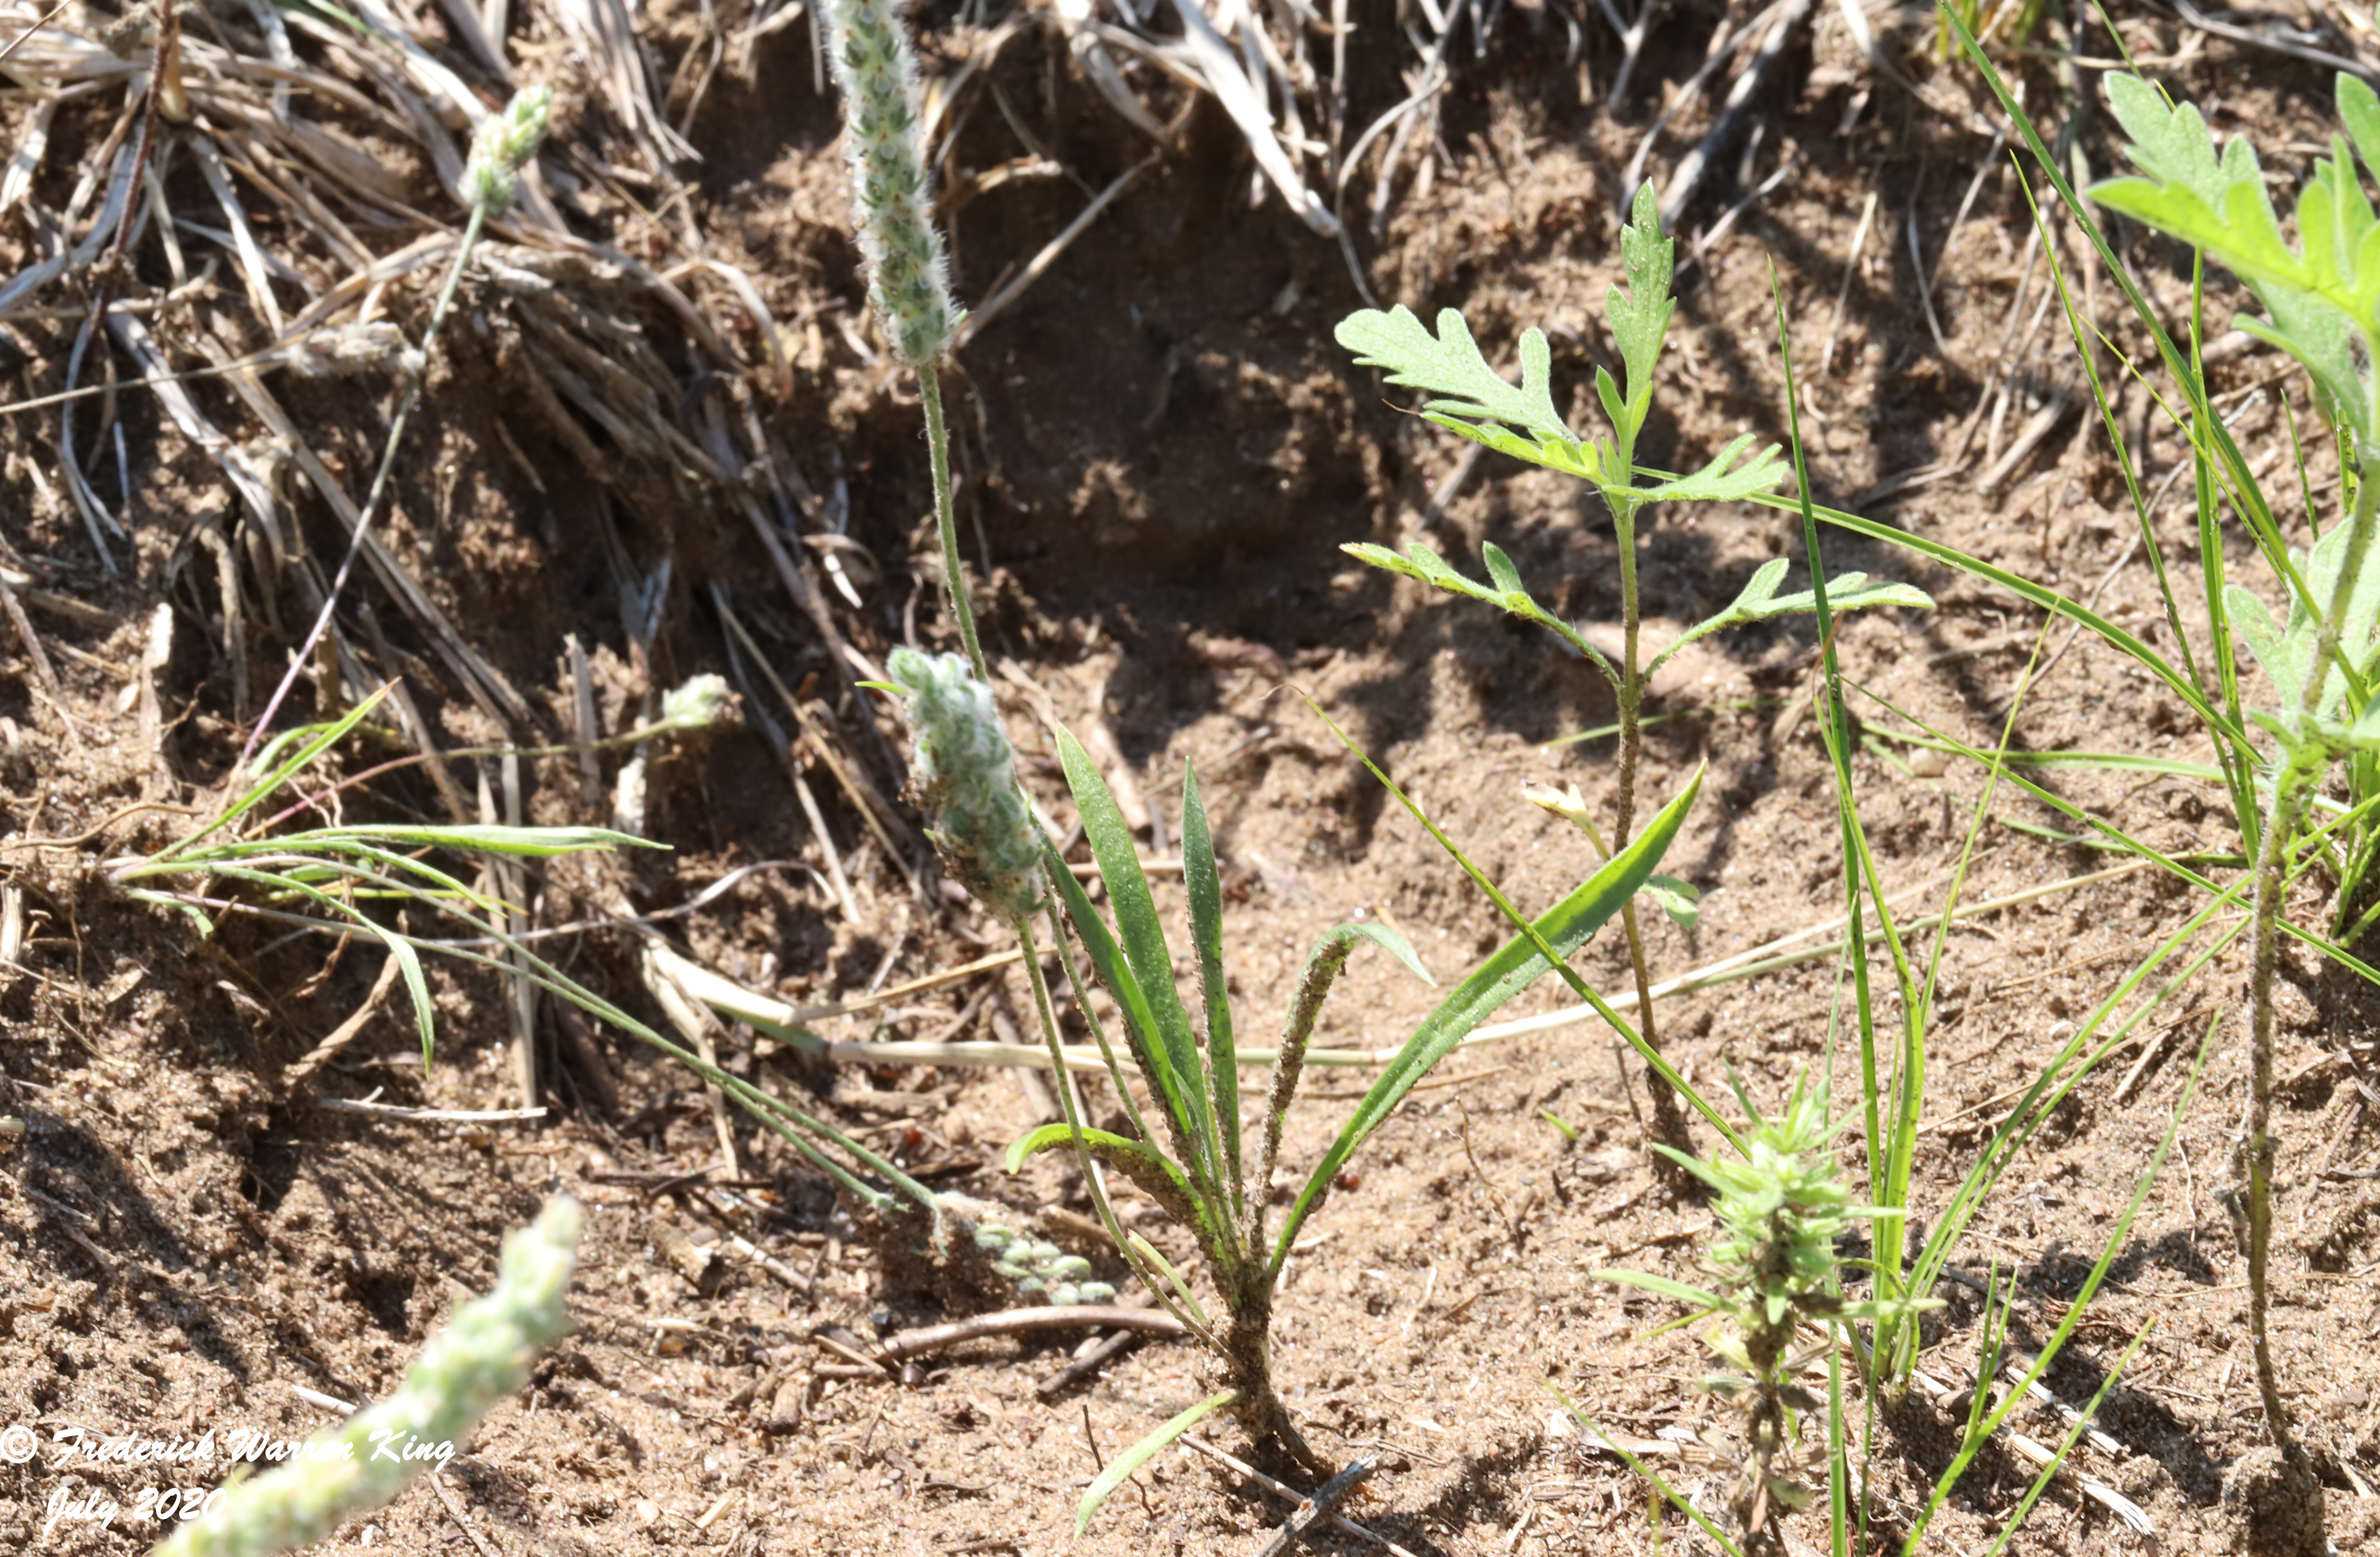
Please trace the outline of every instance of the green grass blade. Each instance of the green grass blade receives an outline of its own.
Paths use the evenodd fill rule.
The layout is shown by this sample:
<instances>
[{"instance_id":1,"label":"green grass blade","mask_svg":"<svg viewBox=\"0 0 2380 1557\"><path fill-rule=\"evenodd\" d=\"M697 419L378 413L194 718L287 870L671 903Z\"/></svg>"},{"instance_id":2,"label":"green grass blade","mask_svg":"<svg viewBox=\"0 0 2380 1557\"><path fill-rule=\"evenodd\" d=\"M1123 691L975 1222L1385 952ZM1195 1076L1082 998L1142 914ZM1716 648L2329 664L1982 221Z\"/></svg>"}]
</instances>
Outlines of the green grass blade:
<instances>
[{"instance_id":1,"label":"green grass blade","mask_svg":"<svg viewBox=\"0 0 2380 1557\"><path fill-rule=\"evenodd\" d=\"M2053 1361L2088 1309L2156 1180L2194 1098L2223 1013L2218 1012L2206 1029L2188 1080L2157 1146L2109 1235L2099 1258L2024 1377L1986 1421L1983 1437L1996 1432L2027 1397L2029 1391ZM1982 1446L1978 1441L1962 1446L1938 1478L1925 1505L1913 1520L1902 1550L1905 1557L1918 1552L1926 1527Z\"/></svg>"},{"instance_id":2,"label":"green grass blade","mask_svg":"<svg viewBox=\"0 0 2380 1557\"><path fill-rule=\"evenodd\" d=\"M1108 893L1122 951L1135 978L1152 1037L1164 1051L1175 1085L1165 1093L1169 1110L1179 1110L1181 1132L1187 1139L1176 1146L1202 1197L1222 1203L1225 1184L1212 1104L1196 1038L1174 985L1172 959L1131 833L1101 773L1079 742L1062 727L1056 734L1060 755L1081 820Z\"/></svg>"},{"instance_id":3,"label":"green grass blade","mask_svg":"<svg viewBox=\"0 0 2380 1557\"><path fill-rule=\"evenodd\" d=\"M1113 1458L1096 1478L1081 1501L1076 1511L1075 1536L1086 1534L1099 1507L1135 1470L1211 1413L1237 1400L1237 1390L1225 1390L1195 1404Z\"/></svg>"},{"instance_id":4,"label":"green grass blade","mask_svg":"<svg viewBox=\"0 0 2380 1557\"><path fill-rule=\"evenodd\" d=\"M391 684L383 684L341 719L322 727L314 736L304 743L297 754L266 775L198 831L152 858L161 860L185 853L200 841L231 825L278 789L283 783L358 726L389 692Z\"/></svg>"},{"instance_id":5,"label":"green grass blade","mask_svg":"<svg viewBox=\"0 0 2380 1557\"><path fill-rule=\"evenodd\" d=\"M1047 874L1054 883L1067 917L1098 977L1119 1005L1127 1043L1159 1105L1163 1109L1173 1150L1197 1181L1196 1115L1189 1103L1189 1085L1174 1063L1174 1051L1165 1040L1136 974L1083 888L1053 849L1047 859ZM1129 1100L1130 1094L1118 1078L1119 1092ZM1087 1003L1081 1007L1089 1018Z\"/></svg>"},{"instance_id":6,"label":"green grass blade","mask_svg":"<svg viewBox=\"0 0 2380 1557\"><path fill-rule=\"evenodd\" d=\"M1795 479L1794 508L1802 522L1807 566L1811 568L1822 661L1821 729L1832 764L1861 1065L1862 1094L1871 1197L1877 1206L1897 1211L1906 1207L1925 1076L1925 991L1920 989L1894 923L1859 813L1852 771L1850 723L1828 593L1816 510L1809 496L1805 444L1799 435L1799 405L1781 288L1771 266L1772 305L1779 346ZM1902 1040L1894 1063L1894 1106L1888 1116L1882 1105L1886 1079L1879 1062L1873 982L1864 924L1863 885L1887 944L1898 980L1902 1014ZM1904 1220L1891 1216L1873 1224L1876 1297L1888 1301L1901 1295L1901 1254L1906 1234ZM1896 1358L1907 1349L1914 1326L1888 1320L1876 1328L1879 1366L1897 1375Z\"/></svg>"},{"instance_id":7,"label":"green grass blade","mask_svg":"<svg viewBox=\"0 0 2380 1557\"><path fill-rule=\"evenodd\" d=\"M1242 1154L1242 1126L1233 1027L1222 955L1220 886L1209 826L1193 767L1185 762L1183 785L1181 852L1207 1026L1208 1084L1230 1192L1229 1220L1235 1225L1246 1215Z\"/></svg>"},{"instance_id":8,"label":"green grass blade","mask_svg":"<svg viewBox=\"0 0 2380 1557\"><path fill-rule=\"evenodd\" d=\"M1557 1387L1548 1381L1543 1385L1583 1429L1614 1452L1636 1474L1701 1529L1729 1557L1744 1557L1741 1548L1715 1525L1663 1480L1660 1476L1610 1436L1598 1423L1588 1417Z\"/></svg>"},{"instance_id":9,"label":"green grass blade","mask_svg":"<svg viewBox=\"0 0 2380 1557\"><path fill-rule=\"evenodd\" d=\"M288 847L317 841L362 841L395 846L442 846L507 857L549 858L567 853L625 846L667 851L670 845L602 827L519 827L496 824L466 825L380 825L315 830L282 836L276 841Z\"/></svg>"},{"instance_id":10,"label":"green grass blade","mask_svg":"<svg viewBox=\"0 0 2380 1557\"><path fill-rule=\"evenodd\" d=\"M1488 960L1449 995L1423 1022L1382 1072L1303 1188L1276 1241L1271 1265L1277 1270L1306 1218L1319 1207L1339 1170L1432 1067L1459 1044L1463 1037L1548 970L1549 950L1557 962L1569 956L1635 894L1674 839L1698 793L1700 775L1649 821L1637 840ZM1740 1149L1740 1143L1713 1109L1671 1072L1670 1078Z\"/></svg>"},{"instance_id":11,"label":"green grass blade","mask_svg":"<svg viewBox=\"0 0 2380 1557\"><path fill-rule=\"evenodd\" d=\"M2009 1515L1999 1535L1984 1557L2000 1557L2050 1484L2066 1464L2095 1419L2107 1396L2123 1374L2132 1357L2155 1329L2157 1321L2154 1316L2133 1336L2055 1451L2049 1463L2041 1469L2014 1511Z\"/></svg>"},{"instance_id":12,"label":"green grass blade","mask_svg":"<svg viewBox=\"0 0 2380 1557\"><path fill-rule=\"evenodd\" d=\"M1947 544L1855 515L1812 502L1811 510L1824 524L1926 556L2007 590L2040 608L2076 622L2136 662L2168 686L2217 737L2247 745L2238 720L2227 717L2208 703L2193 683L2139 638L2059 592ZM1757 494L1748 501L1798 515L1802 504L1792 496Z\"/></svg>"}]
</instances>

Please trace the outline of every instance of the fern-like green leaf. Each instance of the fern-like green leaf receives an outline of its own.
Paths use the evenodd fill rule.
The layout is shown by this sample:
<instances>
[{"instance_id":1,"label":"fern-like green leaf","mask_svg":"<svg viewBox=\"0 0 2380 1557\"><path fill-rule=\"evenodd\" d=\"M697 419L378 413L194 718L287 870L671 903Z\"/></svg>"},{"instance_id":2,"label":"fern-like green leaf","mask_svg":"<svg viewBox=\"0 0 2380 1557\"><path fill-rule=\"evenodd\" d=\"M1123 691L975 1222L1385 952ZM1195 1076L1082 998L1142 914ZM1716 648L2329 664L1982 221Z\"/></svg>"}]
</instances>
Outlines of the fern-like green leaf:
<instances>
[{"instance_id":1,"label":"fern-like green leaf","mask_svg":"<svg viewBox=\"0 0 2380 1557\"><path fill-rule=\"evenodd\" d=\"M1780 595L1776 591L1789 571L1789 560L1778 557L1761 566L1730 606L1691 627L1658 653L1646 668L1647 676L1683 647L1715 632L1750 622L1815 611L1815 590ZM1929 595L1912 585L1881 580L1870 582L1865 573L1857 571L1838 575L1826 585L1830 612L1885 606L1930 609L1936 604Z\"/></svg>"},{"instance_id":2,"label":"fern-like green leaf","mask_svg":"<svg viewBox=\"0 0 2380 1557\"><path fill-rule=\"evenodd\" d=\"M1578 442L1555 407L1549 391L1549 348L1542 331L1533 328L1524 333L1519 347L1524 382L1517 389L1488 364L1458 310L1441 310L1435 338L1410 310L1401 305L1389 311L1361 310L1342 321L1335 333L1338 343L1354 352L1359 364L1388 369L1388 383L1427 391L1426 411L1454 418L1497 422L1530 432L1539 443L1552 438L1572 446Z\"/></svg>"},{"instance_id":3,"label":"fern-like green leaf","mask_svg":"<svg viewBox=\"0 0 2380 1557\"><path fill-rule=\"evenodd\" d=\"M1747 460L1742 456L1755 441L1750 434L1738 435L1699 470L1644 491L1642 501L1740 501L1772 491L1788 471L1779 458L1779 445L1772 444Z\"/></svg>"}]
</instances>

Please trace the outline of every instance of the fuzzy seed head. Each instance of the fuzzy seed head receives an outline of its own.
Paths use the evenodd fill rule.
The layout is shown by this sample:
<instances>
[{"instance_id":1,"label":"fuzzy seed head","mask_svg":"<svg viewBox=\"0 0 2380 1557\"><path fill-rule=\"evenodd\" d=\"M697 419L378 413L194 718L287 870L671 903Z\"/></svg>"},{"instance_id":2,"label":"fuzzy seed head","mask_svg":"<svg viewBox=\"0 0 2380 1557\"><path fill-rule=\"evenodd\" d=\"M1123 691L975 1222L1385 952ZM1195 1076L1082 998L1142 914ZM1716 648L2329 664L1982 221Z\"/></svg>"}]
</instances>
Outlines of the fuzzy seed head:
<instances>
[{"instance_id":1,"label":"fuzzy seed head","mask_svg":"<svg viewBox=\"0 0 2380 1557\"><path fill-rule=\"evenodd\" d=\"M716 723L727 712L733 699L724 679L716 674L699 675L663 694L662 712L662 723L683 730L705 728Z\"/></svg>"},{"instance_id":2,"label":"fuzzy seed head","mask_svg":"<svg viewBox=\"0 0 2380 1557\"><path fill-rule=\"evenodd\" d=\"M489 116L479 126L460 189L466 204L485 209L490 217L502 214L511 204L516 194L518 170L531 158L546 132L552 103L552 88L541 85L518 91L503 112Z\"/></svg>"},{"instance_id":3,"label":"fuzzy seed head","mask_svg":"<svg viewBox=\"0 0 2380 1557\"><path fill-rule=\"evenodd\" d=\"M448 1326L431 1340L397 1393L312 1438L281 1467L232 1484L224 1499L157 1547L152 1557L265 1557L317 1542L350 1515L385 1502L419 1471L442 1465L443 1457L426 1451L461 1441L494 1403L518 1390L538 1350L565 1332L564 1292L574 1268L582 1214L575 1199L559 1196L549 1201L536 1222L506 1238L497 1289L457 1310Z\"/></svg>"},{"instance_id":4,"label":"fuzzy seed head","mask_svg":"<svg viewBox=\"0 0 2380 1557\"><path fill-rule=\"evenodd\" d=\"M951 295L942 239L932 221L929 181L919 137L922 96L915 57L896 0L827 0L832 68L844 99L846 149L858 213L858 239L870 271L870 298L902 361L913 367L927 367L946 347L964 315Z\"/></svg>"},{"instance_id":5,"label":"fuzzy seed head","mask_svg":"<svg viewBox=\"0 0 2380 1557\"><path fill-rule=\"evenodd\" d=\"M1033 825L1017 789L1012 748L1001 724L989 688L974 678L965 661L957 655L929 655L905 648L892 652L887 673L909 696L909 718L917 735L914 780L918 800L932 819L936 849L953 876L995 912L1013 919L1029 913L1038 902L1034 873L1039 852Z\"/></svg>"}]
</instances>

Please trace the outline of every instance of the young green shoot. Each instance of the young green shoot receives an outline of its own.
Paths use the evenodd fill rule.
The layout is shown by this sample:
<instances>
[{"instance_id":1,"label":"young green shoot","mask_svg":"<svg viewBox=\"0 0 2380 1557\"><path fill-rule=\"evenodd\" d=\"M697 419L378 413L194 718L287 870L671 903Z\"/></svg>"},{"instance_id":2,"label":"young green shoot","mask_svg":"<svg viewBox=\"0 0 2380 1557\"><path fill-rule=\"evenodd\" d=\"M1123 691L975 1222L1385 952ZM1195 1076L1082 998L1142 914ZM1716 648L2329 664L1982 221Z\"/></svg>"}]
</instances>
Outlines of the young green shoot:
<instances>
[{"instance_id":1,"label":"young green shoot","mask_svg":"<svg viewBox=\"0 0 2380 1557\"><path fill-rule=\"evenodd\" d=\"M1595 388L1611 433L1605 439L1580 438L1557 409L1550 391L1550 348L1542 330L1529 328L1519 340L1522 382L1517 387L1488 365L1458 311L1443 310L1435 335L1407 309L1360 311L1341 322L1336 337L1362 364L1386 369L1388 383L1425 391L1424 418L1494 451L1582 480L1596 489L1614 524L1619 563L1621 651L1617 663L1573 626L1536 602L1506 553L1491 543L1482 547L1490 583L1473 582L1417 542L1400 554L1375 544L1350 544L1343 549L1365 562L1501 608L1549 630L1604 675L1615 692L1619 742L1609 848L1581 804L1571 812L1603 856L1628 847L1636 819L1647 691L1656 670L1688 643L1726 627L1815 610L1815 593L1779 594L1789 564L1780 558L1762 566L1730 606L1648 654L1642 641L1644 591L1639 578L1638 532L1645 512L1656 503L1739 501L1767 493L1785 475L1775 444L1754 453L1751 435L1737 436L1698 471L1644 486L1636 445L1652 411L1657 368L1673 312L1674 241L1661 235L1656 197L1648 185L1641 189L1621 242L1628 283L1608 292L1605 314L1621 360L1622 380L1598 366ZM1637 995L1636 1028L1644 1048L1658 1052L1650 968L1633 902L1621 913ZM1922 590L1853 575L1833 581L1836 610L1885 605L1931 606ZM1648 1077L1655 1139L1681 1150L1691 1146L1678 1097L1656 1069ZM1666 881L1652 888L1658 906L1691 924L1691 898Z\"/></svg>"}]
</instances>

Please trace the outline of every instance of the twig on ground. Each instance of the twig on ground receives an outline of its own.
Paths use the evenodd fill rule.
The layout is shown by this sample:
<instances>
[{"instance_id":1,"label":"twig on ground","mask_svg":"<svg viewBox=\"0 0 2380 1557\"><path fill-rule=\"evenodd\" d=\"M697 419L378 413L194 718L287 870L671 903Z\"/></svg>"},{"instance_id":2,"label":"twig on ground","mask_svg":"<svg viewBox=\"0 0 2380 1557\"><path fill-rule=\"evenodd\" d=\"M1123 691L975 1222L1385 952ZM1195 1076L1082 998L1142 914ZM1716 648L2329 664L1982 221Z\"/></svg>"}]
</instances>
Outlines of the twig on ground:
<instances>
[{"instance_id":1,"label":"twig on ground","mask_svg":"<svg viewBox=\"0 0 2380 1557\"><path fill-rule=\"evenodd\" d=\"M328 1112L356 1113L405 1122L494 1123L532 1120L545 1117L550 1111L545 1107L486 1110L457 1110L411 1107L376 1102L370 1100L348 1100L318 1097L310 1101L310 1107Z\"/></svg>"},{"instance_id":2,"label":"twig on ground","mask_svg":"<svg viewBox=\"0 0 2380 1557\"><path fill-rule=\"evenodd\" d=\"M1184 1434L1178 1441L1184 1446L1220 1463L1285 1500L1299 1503L1305 1502L1305 1495L1193 1434ZM1415 1557L1414 1553L1391 1539L1335 1513L1330 1518L1333 1527L1380 1547L1395 1557Z\"/></svg>"},{"instance_id":3,"label":"twig on ground","mask_svg":"<svg viewBox=\"0 0 2380 1557\"><path fill-rule=\"evenodd\" d=\"M1359 1457L1298 1505L1254 1557L1283 1557L1300 1544L1306 1533L1318 1524L1334 1516L1337 1509L1378 1466L1376 1460Z\"/></svg>"},{"instance_id":4,"label":"twig on ground","mask_svg":"<svg viewBox=\"0 0 2380 1557\"><path fill-rule=\"evenodd\" d=\"M1076 1357L1036 1386L1036 1394L1044 1400L1052 1399L1080 1380L1095 1375L1099 1369L1139 1343L1145 1332L1129 1329L1120 1329L1100 1339L1087 1351Z\"/></svg>"},{"instance_id":5,"label":"twig on ground","mask_svg":"<svg viewBox=\"0 0 2380 1557\"><path fill-rule=\"evenodd\" d=\"M1066 1307L1041 1307L997 1311L943 1324L898 1332L885 1341L880 1356L896 1361L938 1351L972 1340L1055 1329L1125 1328L1160 1335L1177 1336L1188 1333L1187 1327L1164 1310L1111 1305L1080 1305Z\"/></svg>"},{"instance_id":6,"label":"twig on ground","mask_svg":"<svg viewBox=\"0 0 2380 1557\"><path fill-rule=\"evenodd\" d=\"M293 1094L304 1087L311 1075L346 1048L363 1030L386 1002L404 967L395 955L385 957L382 970L361 1004L310 1052L284 1071L282 1083L285 1093Z\"/></svg>"}]
</instances>

